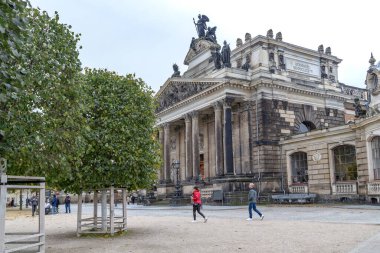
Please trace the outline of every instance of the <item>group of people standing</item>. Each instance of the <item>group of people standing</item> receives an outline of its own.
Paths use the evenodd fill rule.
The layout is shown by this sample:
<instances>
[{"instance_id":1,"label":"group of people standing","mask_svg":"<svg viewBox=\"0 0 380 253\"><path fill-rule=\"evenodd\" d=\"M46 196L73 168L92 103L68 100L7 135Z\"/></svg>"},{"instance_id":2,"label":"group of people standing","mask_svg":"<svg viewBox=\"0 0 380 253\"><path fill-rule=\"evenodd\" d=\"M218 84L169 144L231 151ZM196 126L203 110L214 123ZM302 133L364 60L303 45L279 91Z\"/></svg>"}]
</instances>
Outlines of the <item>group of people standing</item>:
<instances>
[{"instance_id":1,"label":"group of people standing","mask_svg":"<svg viewBox=\"0 0 380 253\"><path fill-rule=\"evenodd\" d=\"M50 202L48 198L44 206L45 210L45 214L49 214L49 213L53 214L57 214L58 213L58 209L60 202L58 197L54 194ZM32 206L32 216L34 216L38 206L38 199L36 195L33 195L31 199L29 200L28 200L30 205ZM65 205L65 209L66 213L71 213L71 198L69 194L67 194L64 201Z\"/></svg>"},{"instance_id":2,"label":"group of people standing","mask_svg":"<svg viewBox=\"0 0 380 253\"><path fill-rule=\"evenodd\" d=\"M248 210L249 216L246 220L248 221L252 221L253 219L253 215L252 211L255 211L260 217L262 221L264 217L264 216L256 207L257 197L257 193L255 189L254 191L255 184L250 182L249 186L250 192L249 190L248 197L248 202L249 202L248 206ZM191 198L193 205L193 221L191 222L196 222L196 213L197 211L199 215L203 217L205 223L206 223L208 219L201 211L201 207L202 203L201 198L201 194L199 190L199 187L195 186L192 194Z\"/></svg>"}]
</instances>

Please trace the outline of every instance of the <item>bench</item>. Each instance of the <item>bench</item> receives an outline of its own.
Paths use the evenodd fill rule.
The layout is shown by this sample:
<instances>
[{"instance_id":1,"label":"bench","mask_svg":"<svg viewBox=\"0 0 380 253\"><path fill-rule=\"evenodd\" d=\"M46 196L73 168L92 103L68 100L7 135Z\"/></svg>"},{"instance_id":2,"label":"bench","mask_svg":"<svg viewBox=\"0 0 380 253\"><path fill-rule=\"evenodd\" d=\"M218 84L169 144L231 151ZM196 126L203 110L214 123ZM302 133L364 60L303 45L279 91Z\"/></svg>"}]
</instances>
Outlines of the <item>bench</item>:
<instances>
[{"instance_id":1,"label":"bench","mask_svg":"<svg viewBox=\"0 0 380 253\"><path fill-rule=\"evenodd\" d=\"M279 195L272 195L272 200L274 200L274 202L283 203L285 202L290 203L307 203L314 202L316 197L316 194L283 194Z\"/></svg>"}]
</instances>

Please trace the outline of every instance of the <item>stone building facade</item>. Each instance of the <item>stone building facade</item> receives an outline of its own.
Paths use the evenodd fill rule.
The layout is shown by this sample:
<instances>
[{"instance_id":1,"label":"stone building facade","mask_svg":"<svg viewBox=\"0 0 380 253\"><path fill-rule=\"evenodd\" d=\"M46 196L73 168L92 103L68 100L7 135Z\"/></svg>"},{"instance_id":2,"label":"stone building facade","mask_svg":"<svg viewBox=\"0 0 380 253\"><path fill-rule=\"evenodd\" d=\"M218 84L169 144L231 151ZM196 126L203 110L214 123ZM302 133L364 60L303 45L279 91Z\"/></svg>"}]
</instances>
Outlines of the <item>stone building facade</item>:
<instances>
[{"instance_id":1,"label":"stone building facade","mask_svg":"<svg viewBox=\"0 0 380 253\"><path fill-rule=\"evenodd\" d=\"M156 95L159 104L156 113L162 152L163 164L159 174L158 194L169 195L174 191L178 172L171 166L174 160L179 160L178 178L183 194L189 194L195 184L202 184L203 188L222 189L226 192L245 191L249 182L258 182L260 194L268 194L276 192L313 192L329 198L338 191L329 155L337 144L354 145L361 153L357 153L357 194L361 193L370 179L368 171L368 162L364 162L366 143L363 135L367 128L377 124L368 119L368 123L358 123L355 114L355 98L359 98L359 106L364 104L367 97L366 90L342 84L338 80L338 65L342 60L331 54L331 49L320 46L315 51L282 41L281 32L273 39L273 33L270 29L266 36L257 36L253 38L247 33L244 43L238 38L236 47L230 52L230 66L219 66L215 60L221 47L216 43L203 38L193 39L184 61L188 68L182 76L172 77L165 82ZM307 161L307 169L300 172L292 167L292 157L297 158L298 166L303 166ZM296 177L293 173L302 173Z\"/></svg>"}]
</instances>

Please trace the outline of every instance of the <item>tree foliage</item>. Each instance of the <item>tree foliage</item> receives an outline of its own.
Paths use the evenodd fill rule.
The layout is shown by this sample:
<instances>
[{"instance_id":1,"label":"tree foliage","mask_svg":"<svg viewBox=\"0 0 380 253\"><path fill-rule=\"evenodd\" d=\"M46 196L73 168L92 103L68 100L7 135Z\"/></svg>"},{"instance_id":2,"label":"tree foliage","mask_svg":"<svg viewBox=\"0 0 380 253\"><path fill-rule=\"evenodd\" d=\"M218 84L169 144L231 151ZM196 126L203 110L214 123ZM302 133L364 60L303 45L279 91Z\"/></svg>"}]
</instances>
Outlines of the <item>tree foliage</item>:
<instances>
[{"instance_id":1,"label":"tree foliage","mask_svg":"<svg viewBox=\"0 0 380 253\"><path fill-rule=\"evenodd\" d=\"M26 11L28 2L24 1L12 1L6 0L0 2L0 132L1 140L5 134L5 121L8 116L8 102L17 98L16 94L25 83L23 76L25 72L22 68L21 64L25 58L21 51L21 50L26 44L29 37L26 27L28 23L26 16L28 15Z\"/></svg>"},{"instance_id":2,"label":"tree foliage","mask_svg":"<svg viewBox=\"0 0 380 253\"><path fill-rule=\"evenodd\" d=\"M30 7L27 2L19 0L11 1L5 0L0 2L0 58L0 129L5 135L4 140L0 141L0 156L8 159L8 174L45 176L49 186L77 193L81 189L90 189L107 187L111 185L135 189L149 186L155 178L158 164L158 146L153 137L154 109L152 90L141 80L132 75L120 76L115 73L104 70L87 70L81 74L81 64L79 59L78 44L80 36L71 31L71 26L60 23L58 12L51 17L45 12Z\"/></svg>"},{"instance_id":3,"label":"tree foliage","mask_svg":"<svg viewBox=\"0 0 380 253\"><path fill-rule=\"evenodd\" d=\"M79 186L100 188L112 186L134 189L147 187L152 184L157 174L156 170L159 165L158 157L158 146L156 141L153 137L154 114L153 91L140 79L136 79L134 75L120 76L115 73L104 70L97 70L85 69L84 88L86 94L88 109L86 115L88 129L86 139L88 143L83 161L82 181Z\"/></svg>"},{"instance_id":4,"label":"tree foliage","mask_svg":"<svg viewBox=\"0 0 380 253\"><path fill-rule=\"evenodd\" d=\"M51 18L47 13L34 8L28 8L24 10L28 18L28 24L26 28L28 35L19 51L23 57L22 62L19 63L23 72L22 80L23 84L15 94L15 99L7 101L7 111L8 116L5 121L5 127L6 137L2 147L5 157L8 161L8 173L19 175L36 175L45 176L51 186L59 186L61 180L71 175L71 168L81 166L81 147L84 151L85 142L81 135L81 131L84 120L81 113L79 76L81 69L77 47L79 36L70 31L70 27L59 22L59 17L57 13Z\"/></svg>"}]
</instances>

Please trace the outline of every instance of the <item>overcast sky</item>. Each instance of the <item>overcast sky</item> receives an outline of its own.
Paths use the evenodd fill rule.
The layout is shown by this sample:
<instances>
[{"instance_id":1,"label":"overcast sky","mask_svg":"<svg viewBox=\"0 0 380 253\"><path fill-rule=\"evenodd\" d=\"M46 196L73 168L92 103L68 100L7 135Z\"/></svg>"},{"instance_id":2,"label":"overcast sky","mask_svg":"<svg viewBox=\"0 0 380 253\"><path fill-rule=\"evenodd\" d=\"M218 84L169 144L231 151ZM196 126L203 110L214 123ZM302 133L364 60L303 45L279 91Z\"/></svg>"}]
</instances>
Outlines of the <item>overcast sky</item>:
<instances>
[{"instance_id":1,"label":"overcast sky","mask_svg":"<svg viewBox=\"0 0 380 253\"><path fill-rule=\"evenodd\" d=\"M62 23L71 24L74 32L82 34L80 44L83 48L80 52L80 58L84 67L105 68L115 71L122 75L133 72L156 91L173 74L172 63L178 63L182 74L187 68L183 62L189 48L191 38L197 36L193 22L193 18L197 19L199 13L207 15L210 19L209 26L217 26L216 35L220 45L225 39L234 49L237 37L243 39L246 32L251 33L252 37L259 35L265 35L268 29L273 29L274 35L281 30L283 37L283 41L316 50L320 44L331 47L332 54L343 60L339 67L339 81L349 85L364 87L365 74L369 66L368 60L372 51L376 60L380 60L380 42L379 17L377 13L380 8L380 0L344 1L320 0L271 0L267 1L241 0L222 1L218 0L194 0L188 1L173 0L31 0L32 7L38 7L51 13L58 11Z\"/></svg>"}]
</instances>

